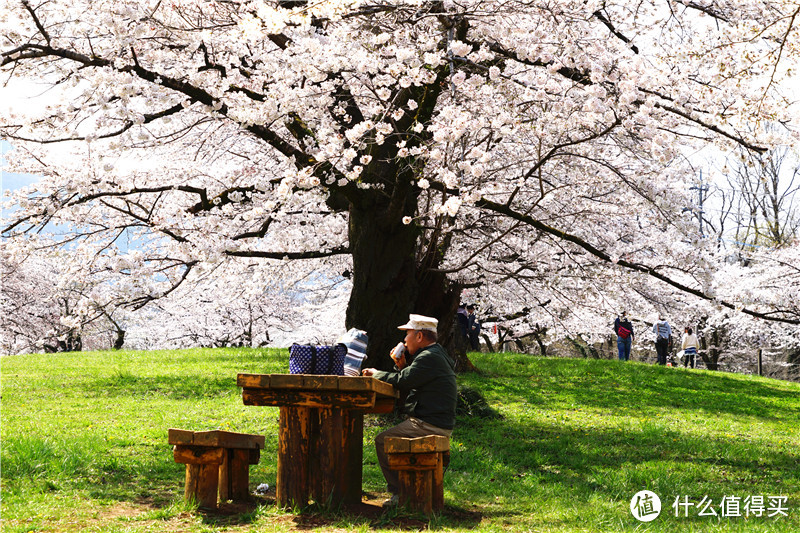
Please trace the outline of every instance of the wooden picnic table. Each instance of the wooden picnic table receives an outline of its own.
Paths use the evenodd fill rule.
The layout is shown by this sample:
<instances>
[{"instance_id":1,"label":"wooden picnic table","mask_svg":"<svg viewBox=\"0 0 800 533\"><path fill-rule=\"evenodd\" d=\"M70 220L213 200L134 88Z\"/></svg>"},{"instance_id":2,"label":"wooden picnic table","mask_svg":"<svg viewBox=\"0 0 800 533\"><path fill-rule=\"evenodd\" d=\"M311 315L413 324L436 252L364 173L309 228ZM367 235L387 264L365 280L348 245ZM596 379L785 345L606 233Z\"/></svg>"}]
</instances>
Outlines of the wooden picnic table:
<instances>
[{"instance_id":1,"label":"wooden picnic table","mask_svg":"<svg viewBox=\"0 0 800 533\"><path fill-rule=\"evenodd\" d=\"M244 405L280 407L278 456L276 489L278 503L283 506L306 505L310 498L321 503L357 503L361 501L362 486L363 430L364 413L390 413L399 392L393 386L370 377L291 374L238 374L237 383L241 387Z\"/></svg>"}]
</instances>

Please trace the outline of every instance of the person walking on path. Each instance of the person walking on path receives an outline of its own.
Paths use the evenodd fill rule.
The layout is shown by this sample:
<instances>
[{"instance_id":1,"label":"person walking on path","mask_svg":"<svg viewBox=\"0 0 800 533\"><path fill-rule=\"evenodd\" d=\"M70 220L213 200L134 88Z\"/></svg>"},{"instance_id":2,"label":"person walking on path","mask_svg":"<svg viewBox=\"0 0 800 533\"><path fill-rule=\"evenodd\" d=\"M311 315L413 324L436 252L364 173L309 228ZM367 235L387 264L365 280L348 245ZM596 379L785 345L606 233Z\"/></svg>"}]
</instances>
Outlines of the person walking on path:
<instances>
[{"instance_id":1,"label":"person walking on path","mask_svg":"<svg viewBox=\"0 0 800 533\"><path fill-rule=\"evenodd\" d=\"M392 384L402 392L407 392L404 408L407 420L377 435L375 442L378 461L392 496L383 504L387 507L397 505L399 498L399 473L389 469L388 460L384 447L386 437L401 437L412 438L431 435L450 436L454 427L457 398L457 384L454 370L455 364L446 351L437 341L437 319L411 313L408 323L397 328L406 331L404 352L396 358L394 371L386 372L371 368L364 369L361 374Z\"/></svg>"},{"instance_id":2,"label":"person walking on path","mask_svg":"<svg viewBox=\"0 0 800 533\"><path fill-rule=\"evenodd\" d=\"M681 348L684 353L684 368L689 364L691 368L695 368L697 351L699 347L698 340L691 327L687 326L681 340Z\"/></svg>"},{"instance_id":3,"label":"person walking on path","mask_svg":"<svg viewBox=\"0 0 800 533\"><path fill-rule=\"evenodd\" d=\"M666 365L669 346L669 340L672 333L671 328L667 320L666 320L662 314L652 328L656 336L655 345L657 356L657 364L662 365Z\"/></svg>"},{"instance_id":4,"label":"person walking on path","mask_svg":"<svg viewBox=\"0 0 800 533\"><path fill-rule=\"evenodd\" d=\"M618 357L620 361L628 361L630 357L631 348L634 335L633 327L630 321L627 317L626 312L622 311L615 320L614 325L614 331L617 336Z\"/></svg>"}]
</instances>

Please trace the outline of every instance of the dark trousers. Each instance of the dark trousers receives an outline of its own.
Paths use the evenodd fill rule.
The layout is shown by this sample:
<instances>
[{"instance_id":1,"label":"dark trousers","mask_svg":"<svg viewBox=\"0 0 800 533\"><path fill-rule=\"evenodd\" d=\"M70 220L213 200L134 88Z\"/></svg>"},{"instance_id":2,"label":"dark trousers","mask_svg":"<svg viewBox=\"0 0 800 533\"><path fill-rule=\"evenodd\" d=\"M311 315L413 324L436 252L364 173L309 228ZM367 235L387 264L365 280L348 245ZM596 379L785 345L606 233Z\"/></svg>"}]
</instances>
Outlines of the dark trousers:
<instances>
[{"instance_id":1,"label":"dark trousers","mask_svg":"<svg viewBox=\"0 0 800 533\"><path fill-rule=\"evenodd\" d=\"M669 342L667 338L659 337L656 341L655 345L656 349L657 357L657 364L661 365L665 365L667 360L668 346Z\"/></svg>"},{"instance_id":2,"label":"dark trousers","mask_svg":"<svg viewBox=\"0 0 800 533\"><path fill-rule=\"evenodd\" d=\"M479 330L473 330L469 332L469 339L470 345L473 351L480 351Z\"/></svg>"}]
</instances>

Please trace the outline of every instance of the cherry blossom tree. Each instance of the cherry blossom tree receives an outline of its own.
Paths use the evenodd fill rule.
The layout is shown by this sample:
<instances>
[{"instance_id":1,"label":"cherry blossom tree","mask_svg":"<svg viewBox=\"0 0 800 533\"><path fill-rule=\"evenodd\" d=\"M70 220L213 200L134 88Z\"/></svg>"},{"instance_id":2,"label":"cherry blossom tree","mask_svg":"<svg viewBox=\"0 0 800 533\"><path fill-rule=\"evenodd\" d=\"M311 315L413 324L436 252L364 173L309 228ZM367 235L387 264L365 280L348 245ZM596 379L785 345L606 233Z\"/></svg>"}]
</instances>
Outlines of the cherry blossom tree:
<instances>
[{"instance_id":1,"label":"cherry blossom tree","mask_svg":"<svg viewBox=\"0 0 800 533\"><path fill-rule=\"evenodd\" d=\"M323 344L332 342L331 336L343 333L344 323L342 319L347 303L347 284L339 280L330 280L323 271L312 272L298 280L293 277L294 270L286 265L235 259L226 262L200 275L195 273L167 298L159 299L146 308L134 314L134 322L130 330L131 346L141 348L181 348L195 346L240 346L257 347L270 345L287 346L293 342Z\"/></svg>"},{"instance_id":2,"label":"cherry blossom tree","mask_svg":"<svg viewBox=\"0 0 800 533\"><path fill-rule=\"evenodd\" d=\"M2 274L2 290L0 296L0 324L2 335L0 342L0 353L7 354L43 351L48 352L79 351L83 349L121 348L124 342L127 317L124 308L118 305L120 299L102 279L82 279L72 271L63 251L51 254L40 253L26 258L22 261L14 261L6 246L0 253L0 270ZM39 241L43 249L49 248Z\"/></svg>"},{"instance_id":3,"label":"cherry blossom tree","mask_svg":"<svg viewBox=\"0 0 800 533\"><path fill-rule=\"evenodd\" d=\"M687 149L709 143L761 153L775 144L797 143L797 113L784 89L796 66L798 4L785 0L728 2L569 0L536 4L519 1L170 1L86 0L36 3L24 0L0 7L2 67L7 88L37 95L0 116L0 134L17 148L8 157L11 169L44 175L39 184L14 196L17 209L2 233L15 244L52 222L71 229L60 236L85 263L122 274L116 288L138 307L172 294L196 271L241 258L294 262L299 273L330 265L328 276L347 278L352 285L344 323L369 331L373 364L397 338L395 327L412 311L438 316L444 337L465 289L490 302L502 313L533 309L537 320L562 331L608 322L607 313L642 297L632 288L648 285L765 320L797 325L800 314L778 294L747 296L720 280L714 250L680 214L687 171L681 162ZM767 121L784 125L779 133L761 127ZM136 243L135 253L120 245L122 240Z\"/></svg>"}]
</instances>

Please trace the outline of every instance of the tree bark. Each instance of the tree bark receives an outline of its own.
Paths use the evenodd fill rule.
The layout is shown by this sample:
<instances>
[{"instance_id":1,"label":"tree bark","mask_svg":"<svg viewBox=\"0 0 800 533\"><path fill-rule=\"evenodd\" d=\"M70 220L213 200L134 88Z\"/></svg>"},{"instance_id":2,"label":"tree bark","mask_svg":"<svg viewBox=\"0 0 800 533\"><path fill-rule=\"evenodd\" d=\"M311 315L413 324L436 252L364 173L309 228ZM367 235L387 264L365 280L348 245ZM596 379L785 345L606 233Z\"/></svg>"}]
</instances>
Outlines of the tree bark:
<instances>
[{"instance_id":1,"label":"tree bark","mask_svg":"<svg viewBox=\"0 0 800 533\"><path fill-rule=\"evenodd\" d=\"M396 326L407 323L409 313L413 312L419 292L419 287L415 274L415 255L418 230L412 225L403 225L401 220L389 220L385 213L388 206L385 202L372 201L364 205L350 205L349 238L353 264L353 285L346 316L346 327L362 329L368 333L369 339L365 366L386 369L391 368L391 360L388 354L391 347L403 338Z\"/></svg>"},{"instance_id":2,"label":"tree bark","mask_svg":"<svg viewBox=\"0 0 800 533\"><path fill-rule=\"evenodd\" d=\"M120 328L116 328L116 334L112 350L121 350L124 344L125 337L126 331Z\"/></svg>"},{"instance_id":3,"label":"tree bark","mask_svg":"<svg viewBox=\"0 0 800 533\"><path fill-rule=\"evenodd\" d=\"M388 200L382 201L376 196L370 196L358 205L350 204L349 237L353 263L353 285L346 316L346 328L360 328L369 334L366 366L387 370L394 366L388 354L392 347L402 340L404 335L397 327L407 322L409 314L413 313L436 317L439 321L438 334L440 342L456 362L457 371L475 370L464 350L459 350L453 341L453 324L461 293L461 286L448 280L445 274L435 271L440 259L431 255L438 252L427 252L418 263L416 256L422 237L416 225L402 223L402 217L392 217L385 215L389 210ZM416 195L409 190L402 210L412 216L416 209ZM436 241L428 244L428 250L439 250Z\"/></svg>"}]
</instances>

